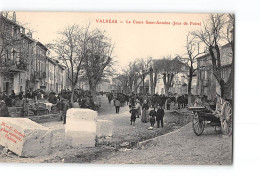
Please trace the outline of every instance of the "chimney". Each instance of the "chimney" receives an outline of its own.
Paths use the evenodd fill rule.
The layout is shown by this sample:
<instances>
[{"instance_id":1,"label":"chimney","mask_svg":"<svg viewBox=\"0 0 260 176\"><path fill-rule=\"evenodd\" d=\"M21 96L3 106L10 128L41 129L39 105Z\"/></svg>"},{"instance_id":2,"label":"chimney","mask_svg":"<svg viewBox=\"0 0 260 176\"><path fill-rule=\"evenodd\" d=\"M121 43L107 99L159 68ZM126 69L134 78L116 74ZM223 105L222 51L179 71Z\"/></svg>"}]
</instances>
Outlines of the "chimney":
<instances>
[{"instance_id":1,"label":"chimney","mask_svg":"<svg viewBox=\"0 0 260 176\"><path fill-rule=\"evenodd\" d=\"M28 37L32 38L32 33L29 31L27 34Z\"/></svg>"},{"instance_id":2,"label":"chimney","mask_svg":"<svg viewBox=\"0 0 260 176\"><path fill-rule=\"evenodd\" d=\"M16 13L14 11L13 14L12 21L15 22L16 22Z\"/></svg>"}]
</instances>

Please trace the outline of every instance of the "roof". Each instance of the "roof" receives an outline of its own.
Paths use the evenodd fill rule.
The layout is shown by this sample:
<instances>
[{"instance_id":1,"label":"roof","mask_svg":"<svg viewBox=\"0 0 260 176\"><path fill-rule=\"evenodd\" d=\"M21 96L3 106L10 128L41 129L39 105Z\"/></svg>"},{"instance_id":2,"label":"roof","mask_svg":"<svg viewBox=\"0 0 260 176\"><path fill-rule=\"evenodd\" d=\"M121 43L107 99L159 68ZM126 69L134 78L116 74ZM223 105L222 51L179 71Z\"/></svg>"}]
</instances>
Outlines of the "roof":
<instances>
[{"instance_id":1,"label":"roof","mask_svg":"<svg viewBox=\"0 0 260 176\"><path fill-rule=\"evenodd\" d=\"M30 37L25 34L22 34L21 36L27 39L32 41L33 42L37 42L37 41Z\"/></svg>"},{"instance_id":2,"label":"roof","mask_svg":"<svg viewBox=\"0 0 260 176\"><path fill-rule=\"evenodd\" d=\"M203 59L207 57L208 56L210 56L210 53L207 53L203 55L198 57L197 60Z\"/></svg>"},{"instance_id":3,"label":"roof","mask_svg":"<svg viewBox=\"0 0 260 176\"><path fill-rule=\"evenodd\" d=\"M56 60L55 60L51 58L47 57L47 60L51 62L51 63L56 65L57 64Z\"/></svg>"},{"instance_id":4,"label":"roof","mask_svg":"<svg viewBox=\"0 0 260 176\"><path fill-rule=\"evenodd\" d=\"M47 51L48 50L46 46L41 43L42 42L37 41L37 45L41 46L41 47Z\"/></svg>"},{"instance_id":5,"label":"roof","mask_svg":"<svg viewBox=\"0 0 260 176\"><path fill-rule=\"evenodd\" d=\"M65 69L63 65L59 64L58 65L59 67L64 70Z\"/></svg>"},{"instance_id":6,"label":"roof","mask_svg":"<svg viewBox=\"0 0 260 176\"><path fill-rule=\"evenodd\" d=\"M1 14L0 17L4 19L6 21L16 26L23 28L23 27L16 22L14 22L14 21L9 19L5 17Z\"/></svg>"},{"instance_id":7,"label":"roof","mask_svg":"<svg viewBox=\"0 0 260 176\"><path fill-rule=\"evenodd\" d=\"M232 46L230 45L232 44L228 43L224 45L223 44L222 48L227 48Z\"/></svg>"}]
</instances>

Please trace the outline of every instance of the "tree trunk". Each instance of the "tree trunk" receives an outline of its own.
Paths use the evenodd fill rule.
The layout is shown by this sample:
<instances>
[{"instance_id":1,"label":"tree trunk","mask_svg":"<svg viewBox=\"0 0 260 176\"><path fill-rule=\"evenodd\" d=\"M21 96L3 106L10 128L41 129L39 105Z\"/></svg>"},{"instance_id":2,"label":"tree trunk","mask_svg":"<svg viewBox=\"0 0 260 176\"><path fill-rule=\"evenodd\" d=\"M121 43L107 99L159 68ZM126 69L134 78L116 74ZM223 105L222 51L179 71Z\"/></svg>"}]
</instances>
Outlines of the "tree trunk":
<instances>
[{"instance_id":1,"label":"tree trunk","mask_svg":"<svg viewBox=\"0 0 260 176\"><path fill-rule=\"evenodd\" d=\"M158 74L156 73L155 72L153 83L152 95L156 94L155 93L155 89L157 84L157 78Z\"/></svg>"},{"instance_id":2,"label":"tree trunk","mask_svg":"<svg viewBox=\"0 0 260 176\"><path fill-rule=\"evenodd\" d=\"M169 94L169 89L170 87L167 83L165 86L165 95L168 96Z\"/></svg>"},{"instance_id":3,"label":"tree trunk","mask_svg":"<svg viewBox=\"0 0 260 176\"><path fill-rule=\"evenodd\" d=\"M75 102L74 101L74 98L75 86L76 85L72 84L72 90L71 99L71 103Z\"/></svg>"},{"instance_id":4,"label":"tree trunk","mask_svg":"<svg viewBox=\"0 0 260 176\"><path fill-rule=\"evenodd\" d=\"M138 86L137 87L137 82L135 81L133 85L134 87L134 94L138 93L137 92Z\"/></svg>"},{"instance_id":5,"label":"tree trunk","mask_svg":"<svg viewBox=\"0 0 260 176\"><path fill-rule=\"evenodd\" d=\"M190 66L189 73L188 88L188 106L191 106L192 105L191 98L191 92L192 82L193 68L191 67Z\"/></svg>"},{"instance_id":6,"label":"tree trunk","mask_svg":"<svg viewBox=\"0 0 260 176\"><path fill-rule=\"evenodd\" d=\"M96 99L96 89L97 85L96 80L95 81L92 77L89 81L90 92L92 97L93 97L93 100L95 103Z\"/></svg>"},{"instance_id":7,"label":"tree trunk","mask_svg":"<svg viewBox=\"0 0 260 176\"><path fill-rule=\"evenodd\" d=\"M154 91L154 86L153 73L154 72L150 71L150 83L151 89L150 87L151 92L150 92L152 96L154 94L153 89Z\"/></svg>"}]
</instances>

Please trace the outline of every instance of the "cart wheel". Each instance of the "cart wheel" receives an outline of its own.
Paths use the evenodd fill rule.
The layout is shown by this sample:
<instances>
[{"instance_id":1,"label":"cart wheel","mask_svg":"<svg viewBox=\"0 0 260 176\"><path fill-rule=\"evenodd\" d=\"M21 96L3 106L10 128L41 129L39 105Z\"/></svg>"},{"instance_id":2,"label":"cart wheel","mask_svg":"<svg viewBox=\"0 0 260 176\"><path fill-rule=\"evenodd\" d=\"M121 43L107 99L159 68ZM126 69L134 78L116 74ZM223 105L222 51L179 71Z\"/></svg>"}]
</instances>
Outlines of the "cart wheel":
<instances>
[{"instance_id":1,"label":"cart wheel","mask_svg":"<svg viewBox=\"0 0 260 176\"><path fill-rule=\"evenodd\" d=\"M204 119L200 118L199 117L197 112L194 112L192 124L194 133L198 136L200 136L203 132L205 127L205 123Z\"/></svg>"},{"instance_id":2,"label":"cart wheel","mask_svg":"<svg viewBox=\"0 0 260 176\"><path fill-rule=\"evenodd\" d=\"M232 107L230 103L228 102L226 102L223 109L224 110L223 113L223 118L221 122L221 129L223 134L226 135L231 135L232 133Z\"/></svg>"}]
</instances>

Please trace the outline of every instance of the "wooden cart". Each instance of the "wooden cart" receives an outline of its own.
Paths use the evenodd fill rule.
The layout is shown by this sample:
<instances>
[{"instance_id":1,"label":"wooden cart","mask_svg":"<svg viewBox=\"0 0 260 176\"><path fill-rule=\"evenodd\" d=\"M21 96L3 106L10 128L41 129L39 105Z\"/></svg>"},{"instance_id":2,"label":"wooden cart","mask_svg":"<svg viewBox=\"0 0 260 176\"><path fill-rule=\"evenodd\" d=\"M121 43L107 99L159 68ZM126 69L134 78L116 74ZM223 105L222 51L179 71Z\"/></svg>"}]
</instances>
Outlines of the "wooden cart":
<instances>
[{"instance_id":1,"label":"wooden cart","mask_svg":"<svg viewBox=\"0 0 260 176\"><path fill-rule=\"evenodd\" d=\"M211 108L205 107L189 107L189 110L193 111L193 115L192 124L193 130L196 135L199 136L203 133L205 126L206 122L210 122L208 123L216 129L217 126L221 127L221 130L223 134L227 135L231 135L232 133L233 120L232 107L230 102L223 99L221 96L217 95L216 109L214 110L209 109Z\"/></svg>"}]
</instances>

